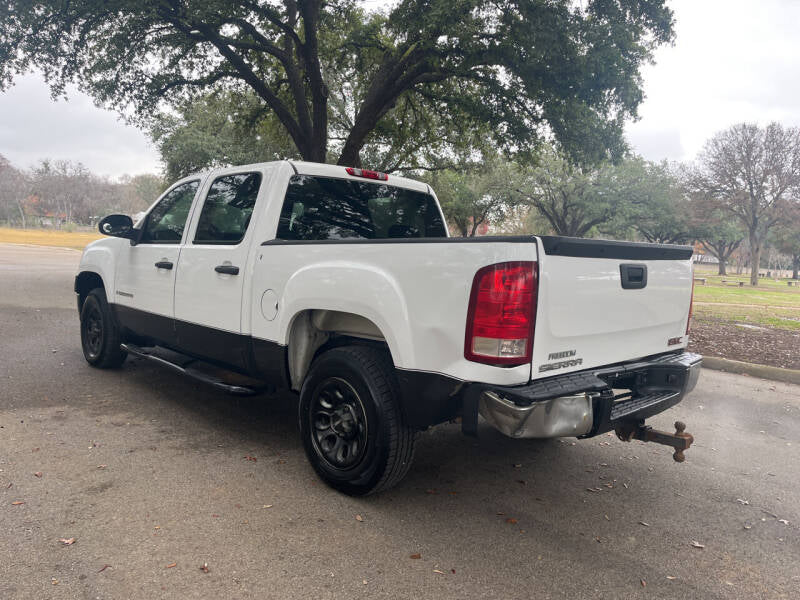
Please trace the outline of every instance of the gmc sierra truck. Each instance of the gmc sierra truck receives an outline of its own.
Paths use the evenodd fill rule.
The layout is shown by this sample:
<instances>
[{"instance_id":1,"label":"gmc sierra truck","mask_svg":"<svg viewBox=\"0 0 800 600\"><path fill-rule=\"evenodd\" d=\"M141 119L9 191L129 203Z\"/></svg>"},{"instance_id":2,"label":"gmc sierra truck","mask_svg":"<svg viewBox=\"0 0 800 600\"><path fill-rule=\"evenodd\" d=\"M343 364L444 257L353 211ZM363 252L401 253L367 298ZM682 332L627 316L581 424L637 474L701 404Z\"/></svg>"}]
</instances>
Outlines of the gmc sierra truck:
<instances>
[{"instance_id":1,"label":"gmc sierra truck","mask_svg":"<svg viewBox=\"0 0 800 600\"><path fill-rule=\"evenodd\" d=\"M671 445L679 461L692 439L677 422L677 433L659 432L645 426L644 420L677 404L697 383L702 357L686 351L693 289L692 247L542 236L451 238L434 192L425 183L364 169L287 161L216 170L182 179L169 188L136 224L126 215L109 215L98 226L107 237L86 247L75 282L83 352L89 364L100 368L119 367L129 354L150 359L233 393L291 390L299 394L299 426L304 449L314 469L325 482L346 494L363 495L391 487L406 474L412 461L416 433L436 424L460 419L464 433L476 435L479 415L502 433L515 438L589 437L615 430L622 440L638 439Z\"/></svg>"}]
</instances>

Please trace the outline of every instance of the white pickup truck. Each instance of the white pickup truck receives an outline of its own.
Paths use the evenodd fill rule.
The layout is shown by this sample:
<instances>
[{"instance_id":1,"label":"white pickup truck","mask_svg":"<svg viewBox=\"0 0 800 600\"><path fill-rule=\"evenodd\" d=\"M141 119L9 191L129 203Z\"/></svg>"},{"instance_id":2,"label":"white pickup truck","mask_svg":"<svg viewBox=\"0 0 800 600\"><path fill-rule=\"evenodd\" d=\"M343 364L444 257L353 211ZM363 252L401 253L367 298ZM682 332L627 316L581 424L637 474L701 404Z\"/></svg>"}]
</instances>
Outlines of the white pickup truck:
<instances>
[{"instance_id":1,"label":"white pickup truck","mask_svg":"<svg viewBox=\"0 0 800 600\"><path fill-rule=\"evenodd\" d=\"M675 435L644 427L644 419L677 404L696 384L702 357L686 352L693 286L691 247L540 236L451 238L433 190L425 183L367 170L309 163L282 161L217 170L183 179L167 190L135 226L129 216L112 215L99 222L100 232L113 237L94 242L85 248L75 282L84 355L93 367L119 367L129 353L151 359L237 394L286 389L298 392L301 437L310 463L325 482L348 495L368 494L395 485L410 468L417 431L458 418L465 434L477 434L478 415L507 436L523 438L589 437L613 430L623 439L639 439L673 445L677 461L692 440L679 423Z\"/></svg>"}]
</instances>

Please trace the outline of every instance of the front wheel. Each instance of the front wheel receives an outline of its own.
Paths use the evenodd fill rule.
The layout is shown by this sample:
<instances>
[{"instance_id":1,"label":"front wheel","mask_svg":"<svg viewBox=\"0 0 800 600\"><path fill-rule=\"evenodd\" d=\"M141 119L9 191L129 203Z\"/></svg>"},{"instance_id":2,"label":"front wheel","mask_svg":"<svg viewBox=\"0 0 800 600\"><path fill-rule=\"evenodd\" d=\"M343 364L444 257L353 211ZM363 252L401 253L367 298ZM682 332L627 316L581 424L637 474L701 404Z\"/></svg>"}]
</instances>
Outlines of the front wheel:
<instances>
[{"instance_id":1,"label":"front wheel","mask_svg":"<svg viewBox=\"0 0 800 600\"><path fill-rule=\"evenodd\" d=\"M103 288L94 288L87 296L81 308L80 317L80 327L82 347L85 359L90 365L100 368L109 368L121 366L128 354L120 348L121 338L118 325L111 309L107 301L105 292Z\"/></svg>"},{"instance_id":2,"label":"front wheel","mask_svg":"<svg viewBox=\"0 0 800 600\"><path fill-rule=\"evenodd\" d=\"M349 495L360 496L374 493L394 486L406 475L412 462L416 432L404 424L399 404L399 391L391 361L386 352L362 346L348 346L327 350L315 360L303 385L300 396L299 416L302 439L307 456L318 475L330 486Z\"/></svg>"}]
</instances>

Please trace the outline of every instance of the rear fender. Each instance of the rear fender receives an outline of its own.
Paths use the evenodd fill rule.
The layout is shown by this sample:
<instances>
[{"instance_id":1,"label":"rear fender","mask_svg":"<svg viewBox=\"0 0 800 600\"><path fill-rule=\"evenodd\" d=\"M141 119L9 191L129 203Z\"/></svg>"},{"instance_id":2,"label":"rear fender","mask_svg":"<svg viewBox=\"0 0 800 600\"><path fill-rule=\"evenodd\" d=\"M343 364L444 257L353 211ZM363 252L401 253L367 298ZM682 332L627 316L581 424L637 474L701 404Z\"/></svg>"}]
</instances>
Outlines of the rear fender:
<instances>
[{"instance_id":1,"label":"rear fender","mask_svg":"<svg viewBox=\"0 0 800 600\"><path fill-rule=\"evenodd\" d=\"M397 281L386 271L371 265L357 265L344 261L333 261L311 265L297 271L287 282L282 296L284 305L280 313L282 317L279 327L282 344L288 344L290 334L295 318L305 311L322 309L354 314L371 321L379 330L389 348L395 366L400 367L410 364L413 354L408 307Z\"/></svg>"}]
</instances>

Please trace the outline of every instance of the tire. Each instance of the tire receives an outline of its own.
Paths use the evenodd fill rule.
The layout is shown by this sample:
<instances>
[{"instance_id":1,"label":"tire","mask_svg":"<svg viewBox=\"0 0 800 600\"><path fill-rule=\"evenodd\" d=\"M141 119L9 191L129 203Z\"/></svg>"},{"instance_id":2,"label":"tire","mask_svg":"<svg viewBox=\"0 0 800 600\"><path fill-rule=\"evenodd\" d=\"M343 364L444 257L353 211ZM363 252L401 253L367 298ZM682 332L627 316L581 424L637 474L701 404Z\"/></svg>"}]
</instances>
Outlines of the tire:
<instances>
[{"instance_id":1,"label":"tire","mask_svg":"<svg viewBox=\"0 0 800 600\"><path fill-rule=\"evenodd\" d=\"M344 346L325 351L314 361L301 389L299 408L300 429L306 455L319 477L336 490L352 496L363 496L391 488L407 474L413 460L416 431L404 424L399 404L399 389L388 353L362 346Z\"/></svg>"},{"instance_id":2,"label":"tire","mask_svg":"<svg viewBox=\"0 0 800 600\"><path fill-rule=\"evenodd\" d=\"M120 330L107 299L103 288L94 288L87 296L81 308L80 321L81 343L85 359L90 365L100 368L110 368L119 367L125 360L128 354L120 348L121 340Z\"/></svg>"}]
</instances>

